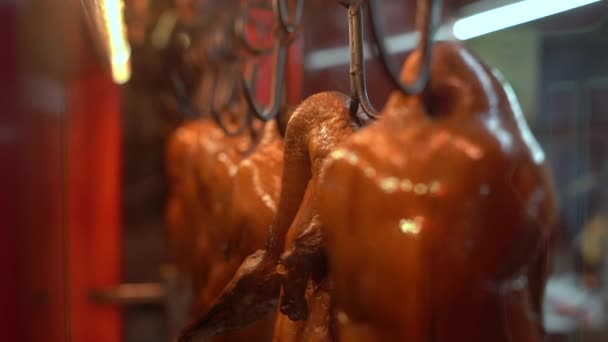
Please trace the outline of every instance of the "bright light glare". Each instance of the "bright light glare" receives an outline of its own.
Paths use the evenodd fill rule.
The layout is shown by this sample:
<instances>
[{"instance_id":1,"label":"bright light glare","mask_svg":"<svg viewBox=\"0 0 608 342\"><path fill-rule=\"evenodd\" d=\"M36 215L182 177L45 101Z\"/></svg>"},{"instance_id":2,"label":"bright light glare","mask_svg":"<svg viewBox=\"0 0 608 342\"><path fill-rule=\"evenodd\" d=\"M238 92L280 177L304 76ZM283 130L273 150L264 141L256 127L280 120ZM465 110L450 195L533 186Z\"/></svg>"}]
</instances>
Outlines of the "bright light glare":
<instances>
[{"instance_id":1,"label":"bright light glare","mask_svg":"<svg viewBox=\"0 0 608 342\"><path fill-rule=\"evenodd\" d=\"M131 74L130 61L130 48L125 36L125 28L123 18L123 0L103 0L103 12L107 31L109 35L109 48L111 61L112 75L114 82L121 84L127 82L130 78Z\"/></svg>"},{"instance_id":2,"label":"bright light glare","mask_svg":"<svg viewBox=\"0 0 608 342\"><path fill-rule=\"evenodd\" d=\"M582 6L600 1L601 0L525 0L477 14L458 20L454 25L453 31L455 37L461 40L469 39L492 32L527 22Z\"/></svg>"}]
</instances>

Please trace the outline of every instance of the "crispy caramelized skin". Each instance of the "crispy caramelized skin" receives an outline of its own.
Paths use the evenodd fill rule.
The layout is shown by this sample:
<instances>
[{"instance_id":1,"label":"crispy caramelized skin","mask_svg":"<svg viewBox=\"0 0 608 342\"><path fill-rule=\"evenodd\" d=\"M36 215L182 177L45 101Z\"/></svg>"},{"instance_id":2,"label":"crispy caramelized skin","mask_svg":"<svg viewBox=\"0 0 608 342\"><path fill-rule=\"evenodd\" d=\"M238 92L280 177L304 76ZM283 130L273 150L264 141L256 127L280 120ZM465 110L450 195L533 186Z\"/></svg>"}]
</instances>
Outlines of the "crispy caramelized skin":
<instances>
[{"instance_id":1,"label":"crispy caramelized skin","mask_svg":"<svg viewBox=\"0 0 608 342\"><path fill-rule=\"evenodd\" d=\"M264 246L268 233L268 229L276 212L276 203L278 199L283 161L283 140L279 133L276 121L271 121L265 125L261 138L254 151L240 162L232 184L231 204L226 216L226 223L224 227L225 240L224 258L211 265L208 281L199 298L200 307L206 310L231 279L245 258L257 250ZM235 332L230 332L213 340L217 341L270 341L272 336L275 316L272 312L259 317L259 321Z\"/></svg>"},{"instance_id":2,"label":"crispy caramelized skin","mask_svg":"<svg viewBox=\"0 0 608 342\"><path fill-rule=\"evenodd\" d=\"M208 337L225 331L239 328L257 320L263 315L276 310L282 281L284 286L284 293L275 329L275 341L304 340L308 341L329 339L330 332L329 315L330 311L329 286L325 280L324 251L322 229L318 211L317 186L323 161L340 142L351 134L360 122L354 123L348 112L349 99L343 94L328 92L314 95L303 102L292 115L288 125L284 142L284 162L280 196L276 215L272 224L270 235L266 248L258 251L248 257L210 310L198 318L183 332L180 341L189 341L196 337ZM294 320L307 320L294 323L282 314L286 314Z\"/></svg>"},{"instance_id":3,"label":"crispy caramelized skin","mask_svg":"<svg viewBox=\"0 0 608 342\"><path fill-rule=\"evenodd\" d=\"M186 274L192 270L191 263L194 247L192 238L197 224L197 211L194 205L198 197L197 177L195 171L195 164L199 149L198 139L200 132L205 129L199 120L178 128L169 139L166 151L166 168L170 186L170 193L167 204L166 215L168 247L173 256L176 265L182 274Z\"/></svg>"},{"instance_id":4,"label":"crispy caramelized skin","mask_svg":"<svg viewBox=\"0 0 608 342\"><path fill-rule=\"evenodd\" d=\"M264 246L269 226L276 211L282 166L282 138L274 121L260 128L261 122L253 122L254 137L246 133L238 137L228 137L209 117L185 125L177 130L169 142L167 154L167 167L170 180L170 195L166 212L169 246L181 274L191 277L195 296L192 310L194 314L207 311L210 305L232 276L245 257ZM176 41L176 56L171 61L171 72L177 72L184 84L188 95L198 108L225 108L222 114L223 122L234 130L246 111L244 103L231 103L236 93L231 81L240 79L240 59L229 34L238 1L223 1L214 5L219 10L196 14L189 8L184 9L191 12L185 26L175 38L192 37L192 44ZM215 341L269 341L273 332L274 314L259 318L260 322L213 339ZM200 22L212 23L201 36L195 28ZM214 15L206 20L199 17L210 13Z\"/></svg>"},{"instance_id":5,"label":"crispy caramelized skin","mask_svg":"<svg viewBox=\"0 0 608 342\"><path fill-rule=\"evenodd\" d=\"M211 263L222 258L222 231L223 217L230 199L231 179L236 172L238 163L250 144L250 138L246 136L233 138L227 136L209 119L204 118L187 124L177 130L169 140L167 152L167 168L170 181L170 192L167 210L167 221L169 246L179 269L183 274L191 274L193 278L193 286L195 293L205 285Z\"/></svg>"},{"instance_id":6,"label":"crispy caramelized skin","mask_svg":"<svg viewBox=\"0 0 608 342\"><path fill-rule=\"evenodd\" d=\"M201 120L183 127L178 130L171 141L168 153L168 168L173 181L167 216L171 248L183 273L193 275L196 298L194 312L204 312L232 277L244 258L263 246L268 233L268 228L276 211L283 157L282 139L274 122L267 123L262 130L260 139L251 153L242 158L249 142L248 137L228 138L212 124ZM213 339L217 341L237 341L266 340L271 339L274 323L274 314L266 317L259 317L261 321L244 329Z\"/></svg>"},{"instance_id":7,"label":"crispy caramelized skin","mask_svg":"<svg viewBox=\"0 0 608 342\"><path fill-rule=\"evenodd\" d=\"M340 341L541 341L540 306L547 270L548 238L552 232L555 220L554 192L551 179L545 167L543 154L530 132L511 89L462 46L449 43L437 43L434 48L430 82L422 96L406 96L400 93L392 94L377 123L355 134L329 157L322 179L320 200L321 216L325 224L330 275L334 288L333 296L337 307L337 334ZM415 53L405 65L403 76L406 80L415 77L419 56Z\"/></svg>"},{"instance_id":8,"label":"crispy caramelized skin","mask_svg":"<svg viewBox=\"0 0 608 342\"><path fill-rule=\"evenodd\" d=\"M212 265L206 285L199 298L207 306L221 291L230 280L244 259L264 245L268 234L268 229L276 212L276 203L278 199L283 161L283 142L274 120L265 125L261 138L252 153L241 160L232 180L230 205L225 213L221 232L223 241L222 258Z\"/></svg>"}]
</instances>

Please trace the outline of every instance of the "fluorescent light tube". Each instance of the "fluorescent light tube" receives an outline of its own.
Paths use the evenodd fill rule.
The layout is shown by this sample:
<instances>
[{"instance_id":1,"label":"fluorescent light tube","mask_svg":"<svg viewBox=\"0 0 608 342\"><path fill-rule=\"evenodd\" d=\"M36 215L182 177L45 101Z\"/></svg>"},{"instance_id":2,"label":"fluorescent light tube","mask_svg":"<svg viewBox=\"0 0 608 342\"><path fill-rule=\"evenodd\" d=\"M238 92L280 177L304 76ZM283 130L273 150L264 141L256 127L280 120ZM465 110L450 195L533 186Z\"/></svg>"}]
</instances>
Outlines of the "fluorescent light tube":
<instances>
[{"instance_id":1,"label":"fluorescent light tube","mask_svg":"<svg viewBox=\"0 0 608 342\"><path fill-rule=\"evenodd\" d=\"M102 8L109 40L110 64L111 62L112 77L115 83L122 84L128 81L131 75L130 60L131 51L125 35L126 31L123 19L123 11L124 5L123 0L104 0Z\"/></svg>"},{"instance_id":2,"label":"fluorescent light tube","mask_svg":"<svg viewBox=\"0 0 608 342\"><path fill-rule=\"evenodd\" d=\"M453 29L454 36L458 39L463 40L469 39L492 32L531 21L582 6L601 1L599 0L525 0L519 2L507 5L480 13L461 19L455 22Z\"/></svg>"}]
</instances>

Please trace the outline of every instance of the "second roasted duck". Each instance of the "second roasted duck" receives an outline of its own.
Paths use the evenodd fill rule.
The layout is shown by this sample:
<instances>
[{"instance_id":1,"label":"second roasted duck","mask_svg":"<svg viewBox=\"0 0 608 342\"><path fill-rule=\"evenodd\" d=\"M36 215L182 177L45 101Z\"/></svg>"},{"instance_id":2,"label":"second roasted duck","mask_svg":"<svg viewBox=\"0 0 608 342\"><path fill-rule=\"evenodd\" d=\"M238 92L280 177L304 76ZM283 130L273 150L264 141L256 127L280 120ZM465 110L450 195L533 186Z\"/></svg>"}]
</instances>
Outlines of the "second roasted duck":
<instances>
[{"instance_id":1,"label":"second roasted duck","mask_svg":"<svg viewBox=\"0 0 608 342\"><path fill-rule=\"evenodd\" d=\"M303 102L293 113L288 125L284 142L284 160L281 189L278 206L266 248L258 251L248 257L210 310L196 319L183 333L180 342L212 336L219 333L239 328L257 320L262 316L276 310L282 282L284 293L275 329L275 339L283 341L298 340L312 341L329 339L331 334L330 319L329 285L326 280L322 226L319 220L317 186L323 162L335 147L365 122L364 116L352 118L349 112L349 98L339 93L327 92L312 96ZM291 319L301 321L294 323Z\"/></svg>"},{"instance_id":2,"label":"second roasted duck","mask_svg":"<svg viewBox=\"0 0 608 342\"><path fill-rule=\"evenodd\" d=\"M259 139L249 134L229 136L213 121L209 111L217 102L226 103L233 95L233 88L217 86L223 84L220 80L240 77L238 63L230 45L208 39L228 30L227 25L232 22L228 11L219 16L214 30L196 38L179 52L183 66L174 70L174 78L185 70L200 70L192 75L185 75L187 79L197 79L196 82L183 83L178 96L187 97L195 104L188 107L201 117L184 125L175 132L169 141L167 151L167 169L170 181L170 193L167 208L167 221L169 246L181 274L192 279L192 286L195 296L194 311L205 309L211 289L221 286L210 282L214 266L225 261L225 255L229 245L225 229L227 213L231 205L231 193L233 177L237 174L239 162L251 151L251 147ZM226 125L233 125L246 115L245 106L227 106L218 113ZM225 57L222 64L215 63L214 59L219 55ZM196 30L185 30L181 35L189 34ZM198 108L205 108L200 114Z\"/></svg>"},{"instance_id":3,"label":"second roasted duck","mask_svg":"<svg viewBox=\"0 0 608 342\"><path fill-rule=\"evenodd\" d=\"M171 184L171 188L167 209L167 224L169 231L170 248L175 256L177 266L183 274L191 274L193 278L193 289L197 292L206 284L208 266L203 265L214 259L208 253L222 244L221 235L222 218L229 205L232 177L243 154L249 147L250 139L247 135L234 138L228 137L208 118L203 118L179 128L170 139L167 152L167 168Z\"/></svg>"},{"instance_id":4,"label":"second roasted duck","mask_svg":"<svg viewBox=\"0 0 608 342\"><path fill-rule=\"evenodd\" d=\"M170 143L168 165L174 180L168 210L168 221L175 255L181 256L182 271L193 276L196 299L194 312L204 311L226 284L245 257L264 245L269 225L275 213L282 166L282 138L275 121L264 124L254 149L249 145L254 142L245 136L234 138L227 137L210 119L202 119L179 129ZM269 339L272 332L273 320L272 316L256 326L216 340L231 341L257 339Z\"/></svg>"}]
</instances>

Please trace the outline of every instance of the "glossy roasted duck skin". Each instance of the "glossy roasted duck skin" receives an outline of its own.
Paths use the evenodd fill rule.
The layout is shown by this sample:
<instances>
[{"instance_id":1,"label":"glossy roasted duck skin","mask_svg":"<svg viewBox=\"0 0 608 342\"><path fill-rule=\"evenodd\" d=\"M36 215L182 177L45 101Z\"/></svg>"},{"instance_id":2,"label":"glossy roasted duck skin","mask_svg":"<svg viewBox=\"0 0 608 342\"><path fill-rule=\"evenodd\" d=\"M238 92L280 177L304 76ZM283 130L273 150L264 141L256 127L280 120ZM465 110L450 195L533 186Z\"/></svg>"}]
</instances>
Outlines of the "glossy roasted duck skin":
<instances>
[{"instance_id":1,"label":"glossy roasted duck skin","mask_svg":"<svg viewBox=\"0 0 608 342\"><path fill-rule=\"evenodd\" d=\"M278 199L283 161L283 142L274 120L265 124L259 141L252 152L240 161L232 179L230 204L224 215L224 223L222 228L223 254L223 259L212 265L206 285L199 299L204 302L206 308L215 299L230 280L244 259L257 250L264 246L268 235L268 229L276 212L276 203Z\"/></svg>"},{"instance_id":2,"label":"glossy roasted duck skin","mask_svg":"<svg viewBox=\"0 0 608 342\"><path fill-rule=\"evenodd\" d=\"M169 236L175 242L172 250L182 261L184 274L192 274L195 279L195 312L206 311L212 301L224 287L245 257L264 245L269 226L276 210L274 206L278 196L282 163L282 140L274 122L267 123L261 131L261 136L254 150L239 162L238 158L245 155L244 151L250 150L248 137L228 138L213 125L201 120L187 125L176 132L169 146L169 167L174 180L168 209ZM215 337L213 341L234 341L271 340L275 315L267 315L255 324L223 336ZM213 170L208 169L211 161L217 164ZM188 210L170 211L183 206ZM185 254L190 251L190 258Z\"/></svg>"},{"instance_id":3,"label":"glossy roasted duck skin","mask_svg":"<svg viewBox=\"0 0 608 342\"><path fill-rule=\"evenodd\" d=\"M421 96L406 96L400 93L392 94L377 123L355 134L331 156L321 182L320 210L326 229L330 277L334 283L339 341L540 341L542 333L540 305L547 272L548 243L556 219L553 184L545 166L543 153L529 131L514 95L479 59L459 44L437 43L433 51L430 82ZM407 62L402 76L406 81L415 77L419 56L415 54Z\"/></svg>"},{"instance_id":4,"label":"glossy roasted duck skin","mask_svg":"<svg viewBox=\"0 0 608 342\"><path fill-rule=\"evenodd\" d=\"M225 218L227 222L224 226L224 239L227 243L224 252L225 259L212 265L207 283L199 298L200 307L207 308L220 293L233 276L240 265L247 256L264 246L268 233L268 228L276 212L276 203L278 199L283 161L283 142L278 129L277 124L274 120L265 124L254 150L240 162L236 173L233 178L232 187L231 203ZM213 341L270 341L272 337L275 315L272 313L259 317L259 321L241 329L216 337Z\"/></svg>"},{"instance_id":5,"label":"glossy roasted duck skin","mask_svg":"<svg viewBox=\"0 0 608 342\"><path fill-rule=\"evenodd\" d=\"M193 276L193 289L195 293L204 287L211 264L223 257L222 244L223 215L225 214L229 202L232 177L236 172L238 163L250 144L250 138L246 136L233 138L226 136L210 119L204 118L188 124L178 129L169 140L167 152L167 166L170 183L170 192L167 210L167 221L169 246L181 272Z\"/></svg>"},{"instance_id":6,"label":"glossy roasted duck skin","mask_svg":"<svg viewBox=\"0 0 608 342\"><path fill-rule=\"evenodd\" d=\"M306 317L302 314L309 305L315 308L314 315L316 321L323 321L330 311L328 305L305 302L305 290L309 288L309 302L319 301L328 304L327 296L317 292L316 285L308 282L310 275L307 271L292 275L291 265L308 265L300 268L308 271L324 267L324 265L309 266L311 261L316 262L322 260L323 246L313 242L322 233L318 215L316 190L322 163L336 145L353 132L356 126L348 113L349 98L342 94L328 92L313 95L302 103L291 116L284 141L284 162L282 182L277 214L273 222L267 247L258 251L246 259L210 311L196 319L184 332L180 341L188 341L196 337L205 337L244 326L258 319L260 315L276 310L281 280L288 282L293 279L297 281L287 286L291 290L282 311L296 315L300 319ZM288 340L284 335L289 334L295 339L316 334L306 331L317 327L300 323L293 327L285 316L278 315L275 340ZM294 259L297 263L288 262L277 270L280 258L286 249L287 255L299 255ZM299 240L308 248L296 252ZM327 292L328 286L322 286L318 289ZM329 331L319 333L326 338Z\"/></svg>"},{"instance_id":7,"label":"glossy roasted duck skin","mask_svg":"<svg viewBox=\"0 0 608 342\"><path fill-rule=\"evenodd\" d=\"M274 338L274 342L307 341L329 341L333 339L333 328L331 282L327 279L326 266L324 226L319 214L319 180L323 164L334 149L357 129L365 124L365 117L359 114L354 118L349 114L350 98L340 93L328 92L312 96L299 108L303 111L294 113L300 119L290 124L294 132L306 132L299 144L286 149L286 167L284 173L290 166L292 171L308 167L310 171L309 178L284 178L283 185L299 183L300 190L305 183L304 196L298 205L298 209L295 217L289 215L293 207L279 208L275 222L273 238L278 242L285 241L284 247L280 249L275 247L277 252L283 250L277 268L282 284L281 297ZM282 191L280 199L298 198L299 192ZM294 162L298 155L308 159L300 159L299 163ZM292 162L288 164L287 157L288 152L292 158ZM273 250L271 241L269 251ZM291 191L299 188L292 186Z\"/></svg>"},{"instance_id":8,"label":"glossy roasted duck skin","mask_svg":"<svg viewBox=\"0 0 608 342\"><path fill-rule=\"evenodd\" d=\"M166 167L170 193L167 204L166 213L168 247L181 274L188 274L192 269L192 262L194 245L193 239L197 222L195 203L198 197L198 181L195 164L199 150L198 138L200 133L204 128L200 121L195 121L178 128L169 139L166 152Z\"/></svg>"}]
</instances>

